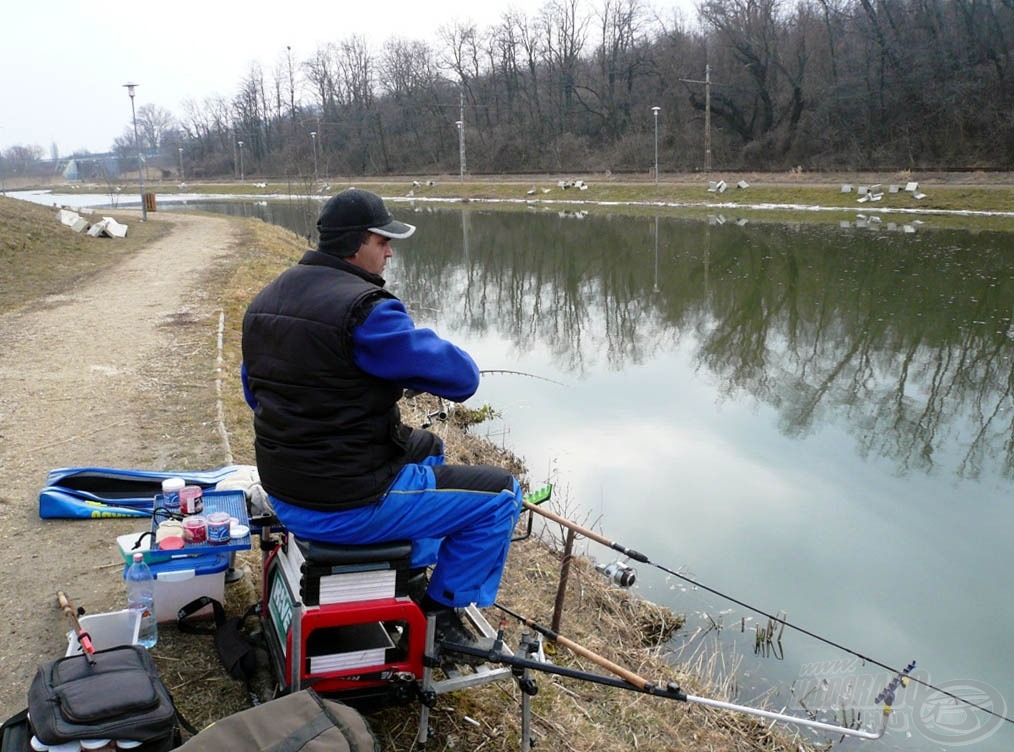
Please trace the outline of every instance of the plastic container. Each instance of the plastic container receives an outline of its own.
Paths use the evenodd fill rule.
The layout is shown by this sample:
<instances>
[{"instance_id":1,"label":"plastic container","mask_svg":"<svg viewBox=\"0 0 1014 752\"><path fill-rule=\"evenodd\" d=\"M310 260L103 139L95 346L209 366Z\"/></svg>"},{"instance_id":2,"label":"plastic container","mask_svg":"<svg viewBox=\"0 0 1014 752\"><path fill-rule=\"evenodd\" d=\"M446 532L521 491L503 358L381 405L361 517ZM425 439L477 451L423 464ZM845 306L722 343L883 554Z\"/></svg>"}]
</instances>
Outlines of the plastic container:
<instances>
[{"instance_id":1,"label":"plastic container","mask_svg":"<svg viewBox=\"0 0 1014 752\"><path fill-rule=\"evenodd\" d=\"M83 752L107 752L116 748L114 740L106 739L82 739L80 742L80 747Z\"/></svg>"},{"instance_id":2,"label":"plastic container","mask_svg":"<svg viewBox=\"0 0 1014 752\"><path fill-rule=\"evenodd\" d=\"M231 556L228 551L193 556L184 556L161 562L152 563L150 567L155 577L155 615L158 622L176 622L179 609L194 599L206 595L224 604L225 574L229 566ZM200 616L213 616L213 610L209 606L196 614Z\"/></svg>"},{"instance_id":3,"label":"plastic container","mask_svg":"<svg viewBox=\"0 0 1014 752\"><path fill-rule=\"evenodd\" d=\"M143 553L134 553L133 561L126 569L124 576L127 594L127 601L128 609L137 612L140 616L138 635L138 643L148 648L154 647L157 642L157 627L155 611L155 578L151 569L144 561Z\"/></svg>"},{"instance_id":4,"label":"plastic container","mask_svg":"<svg viewBox=\"0 0 1014 752\"><path fill-rule=\"evenodd\" d=\"M173 512L179 512L180 508L180 492L186 484L184 478L175 477L173 478L168 478L162 481L162 506L167 510Z\"/></svg>"},{"instance_id":5,"label":"plastic container","mask_svg":"<svg viewBox=\"0 0 1014 752\"><path fill-rule=\"evenodd\" d=\"M196 485L183 486L180 492L180 512L184 515L196 515L201 514L204 510L203 491L201 487Z\"/></svg>"},{"instance_id":6,"label":"plastic container","mask_svg":"<svg viewBox=\"0 0 1014 752\"><path fill-rule=\"evenodd\" d=\"M198 515L184 517L182 524L183 539L186 544L198 544L207 542L208 538L208 529L207 520L204 516Z\"/></svg>"},{"instance_id":7,"label":"plastic container","mask_svg":"<svg viewBox=\"0 0 1014 752\"><path fill-rule=\"evenodd\" d=\"M214 545L220 545L230 543L230 531L232 518L225 512L212 512L207 517L207 542Z\"/></svg>"},{"instance_id":8,"label":"plastic container","mask_svg":"<svg viewBox=\"0 0 1014 752\"><path fill-rule=\"evenodd\" d=\"M86 615L79 617L79 622L84 630L88 632L96 650L104 650L122 645L137 644L140 621L140 613L127 609L118 611ZM67 633L68 645L66 656L81 654L82 650L73 629Z\"/></svg>"}]
</instances>

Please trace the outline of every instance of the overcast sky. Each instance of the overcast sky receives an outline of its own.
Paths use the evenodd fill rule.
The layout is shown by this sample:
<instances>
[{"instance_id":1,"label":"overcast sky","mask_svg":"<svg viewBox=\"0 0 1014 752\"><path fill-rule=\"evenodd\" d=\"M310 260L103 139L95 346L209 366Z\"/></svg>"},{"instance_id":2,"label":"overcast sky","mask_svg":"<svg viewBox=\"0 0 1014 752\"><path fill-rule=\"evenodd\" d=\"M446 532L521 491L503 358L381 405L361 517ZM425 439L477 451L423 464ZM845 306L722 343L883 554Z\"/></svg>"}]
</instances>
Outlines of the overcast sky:
<instances>
[{"instance_id":1,"label":"overcast sky","mask_svg":"<svg viewBox=\"0 0 1014 752\"><path fill-rule=\"evenodd\" d=\"M295 0L176 0L169 2L106 0L0 0L0 151L14 145L39 145L48 157L53 142L64 157L79 149L103 153L131 124L130 100L123 83L137 82L135 105L153 104L182 116L182 102L191 97L198 101L209 95L232 97L253 63L260 62L267 81L289 45L295 62L308 58L317 47L359 33L378 51L385 40L394 37L437 43L439 26L469 20L482 27L495 23L507 9L516 9L533 18L550 0ZM651 5L661 8L693 7L693 0L657 0ZM585 13L601 7L603 0L578 0Z\"/></svg>"}]
</instances>

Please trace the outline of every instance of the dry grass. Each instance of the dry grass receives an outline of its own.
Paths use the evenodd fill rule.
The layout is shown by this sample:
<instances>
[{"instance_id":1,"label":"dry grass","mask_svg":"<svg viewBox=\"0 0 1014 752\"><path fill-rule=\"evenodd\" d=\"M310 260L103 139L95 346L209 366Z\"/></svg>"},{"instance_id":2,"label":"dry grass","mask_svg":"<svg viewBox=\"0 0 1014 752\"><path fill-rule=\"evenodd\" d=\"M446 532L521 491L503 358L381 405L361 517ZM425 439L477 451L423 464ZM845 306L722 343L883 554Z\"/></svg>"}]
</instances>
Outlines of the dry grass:
<instances>
[{"instance_id":1,"label":"dry grass","mask_svg":"<svg viewBox=\"0 0 1014 752\"><path fill-rule=\"evenodd\" d=\"M90 218L96 220L103 216L111 216L129 227L127 237L120 239L90 237L84 233L76 233L57 221L57 209L0 196L0 281L0 309L10 310L64 291L78 282L109 267L128 254L165 233L165 225L138 222L135 217L111 210L98 212Z\"/></svg>"}]
</instances>

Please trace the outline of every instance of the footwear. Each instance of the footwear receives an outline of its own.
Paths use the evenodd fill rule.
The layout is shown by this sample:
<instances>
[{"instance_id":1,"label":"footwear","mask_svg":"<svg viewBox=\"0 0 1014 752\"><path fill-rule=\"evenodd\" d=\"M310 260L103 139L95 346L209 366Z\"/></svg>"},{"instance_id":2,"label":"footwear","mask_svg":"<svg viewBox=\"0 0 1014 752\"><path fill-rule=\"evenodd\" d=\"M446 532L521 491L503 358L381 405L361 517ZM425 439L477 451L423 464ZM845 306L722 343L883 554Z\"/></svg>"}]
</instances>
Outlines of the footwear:
<instances>
[{"instance_id":1,"label":"footwear","mask_svg":"<svg viewBox=\"0 0 1014 752\"><path fill-rule=\"evenodd\" d=\"M447 607L429 612L435 616L435 639L438 644L449 643L466 646L489 653L493 649L494 639L484 637L478 639L463 621L457 609ZM448 649L441 652L441 662L443 666L466 665L476 666L488 662L484 656L465 654Z\"/></svg>"},{"instance_id":2,"label":"footwear","mask_svg":"<svg viewBox=\"0 0 1014 752\"><path fill-rule=\"evenodd\" d=\"M419 568L409 569L406 586L406 590L409 597L418 604L422 606L428 585L428 570L424 567Z\"/></svg>"}]
</instances>

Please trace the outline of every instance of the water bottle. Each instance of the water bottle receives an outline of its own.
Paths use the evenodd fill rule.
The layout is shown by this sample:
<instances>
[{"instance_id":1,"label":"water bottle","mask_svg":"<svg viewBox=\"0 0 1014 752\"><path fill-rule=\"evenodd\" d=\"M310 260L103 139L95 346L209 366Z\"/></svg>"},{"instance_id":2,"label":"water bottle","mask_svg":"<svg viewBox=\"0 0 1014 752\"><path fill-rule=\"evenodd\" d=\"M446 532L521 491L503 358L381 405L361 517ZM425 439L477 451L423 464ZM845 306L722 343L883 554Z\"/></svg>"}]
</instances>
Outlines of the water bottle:
<instances>
[{"instance_id":1,"label":"water bottle","mask_svg":"<svg viewBox=\"0 0 1014 752\"><path fill-rule=\"evenodd\" d=\"M157 641L157 624L154 603L154 591L155 583L153 575L148 565L144 562L143 553L138 552L133 554L133 561L127 569L125 576L127 595L127 604L129 609L140 613L140 620L138 642L147 648L153 647Z\"/></svg>"}]
</instances>

